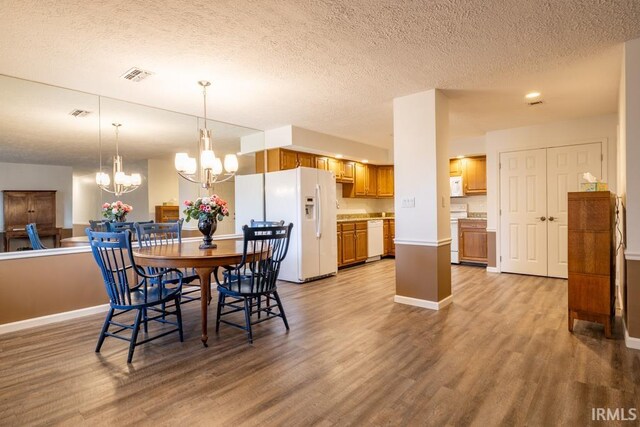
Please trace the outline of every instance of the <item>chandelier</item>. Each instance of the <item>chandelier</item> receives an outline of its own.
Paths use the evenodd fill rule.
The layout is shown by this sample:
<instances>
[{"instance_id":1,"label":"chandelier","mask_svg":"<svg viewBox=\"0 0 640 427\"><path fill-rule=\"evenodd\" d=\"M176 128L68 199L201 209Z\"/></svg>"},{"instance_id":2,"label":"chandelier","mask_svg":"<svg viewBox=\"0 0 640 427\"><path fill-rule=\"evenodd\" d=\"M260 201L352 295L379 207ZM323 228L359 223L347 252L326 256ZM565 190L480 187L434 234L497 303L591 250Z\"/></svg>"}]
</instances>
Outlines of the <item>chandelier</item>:
<instances>
[{"instance_id":1,"label":"chandelier","mask_svg":"<svg viewBox=\"0 0 640 427\"><path fill-rule=\"evenodd\" d=\"M189 157L188 153L176 153L174 163L178 174L183 178L191 182L200 184L204 189L209 189L215 184L227 181L235 175L238 169L238 160L235 154L228 154L224 156L224 165L219 157L215 156L212 145L212 139L211 132L207 127L207 104L206 100L207 88L211 83L207 81L199 81L198 84L203 88L204 108L204 129L199 129L199 144L198 148L199 156L199 161L195 158Z\"/></svg>"},{"instance_id":2,"label":"chandelier","mask_svg":"<svg viewBox=\"0 0 640 427\"><path fill-rule=\"evenodd\" d=\"M96 174L96 184L104 191L113 194L117 196L134 191L141 185L142 179L140 173L134 173L127 175L123 170L123 163L122 158L119 154L119 129L122 125L119 123L111 123L115 130L116 146L116 154L113 159L113 185L111 185L111 179L108 173L102 172L102 146L101 135L99 136L100 142L100 169Z\"/></svg>"}]
</instances>

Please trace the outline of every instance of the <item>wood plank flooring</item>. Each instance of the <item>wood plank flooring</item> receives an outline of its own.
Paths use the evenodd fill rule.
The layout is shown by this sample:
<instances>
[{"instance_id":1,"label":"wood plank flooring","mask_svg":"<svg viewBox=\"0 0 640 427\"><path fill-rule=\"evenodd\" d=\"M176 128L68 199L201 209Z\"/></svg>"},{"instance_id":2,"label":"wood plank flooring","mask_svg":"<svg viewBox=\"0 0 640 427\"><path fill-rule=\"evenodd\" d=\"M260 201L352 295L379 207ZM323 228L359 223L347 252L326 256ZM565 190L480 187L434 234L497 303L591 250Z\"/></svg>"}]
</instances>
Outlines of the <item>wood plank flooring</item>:
<instances>
[{"instance_id":1,"label":"wood plank flooring","mask_svg":"<svg viewBox=\"0 0 640 427\"><path fill-rule=\"evenodd\" d=\"M280 284L281 294L291 327L289 334L278 319L255 326L253 346L248 343L242 331L222 325L219 335L214 335L214 321L210 321L209 349L200 344L198 303L184 304L185 342L172 335L137 348L132 365L126 365L127 343L107 338L100 355L93 351L104 315L97 315L0 336L0 424L5 425L259 425L541 425L591 425L592 407L640 408L640 352L625 348L619 317L611 340L605 340L602 326L578 321L573 336L566 328L567 281L526 276L488 274L483 268L454 266L451 273L454 289L453 304L438 312L394 303L394 260L384 261L340 271L339 276L303 285ZM215 297L209 315L215 316Z\"/></svg>"}]
</instances>

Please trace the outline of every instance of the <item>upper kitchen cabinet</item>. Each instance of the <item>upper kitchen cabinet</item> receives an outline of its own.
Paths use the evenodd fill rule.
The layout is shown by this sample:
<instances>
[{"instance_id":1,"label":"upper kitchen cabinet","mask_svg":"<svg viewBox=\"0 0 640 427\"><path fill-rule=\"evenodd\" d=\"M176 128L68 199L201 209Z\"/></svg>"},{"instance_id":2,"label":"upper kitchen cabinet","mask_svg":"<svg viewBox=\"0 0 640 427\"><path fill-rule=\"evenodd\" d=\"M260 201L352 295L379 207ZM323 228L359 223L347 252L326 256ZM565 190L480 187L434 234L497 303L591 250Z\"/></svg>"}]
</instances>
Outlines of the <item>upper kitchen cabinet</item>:
<instances>
[{"instance_id":1,"label":"upper kitchen cabinet","mask_svg":"<svg viewBox=\"0 0 640 427\"><path fill-rule=\"evenodd\" d=\"M343 185L343 197L351 198L356 197L373 198L377 197L377 167L373 165L359 163L355 162L354 181L353 185Z\"/></svg>"},{"instance_id":2,"label":"upper kitchen cabinet","mask_svg":"<svg viewBox=\"0 0 640 427\"><path fill-rule=\"evenodd\" d=\"M386 166L377 166L377 197L394 197L394 167L385 165Z\"/></svg>"},{"instance_id":3,"label":"upper kitchen cabinet","mask_svg":"<svg viewBox=\"0 0 640 427\"><path fill-rule=\"evenodd\" d=\"M267 166L266 171L269 172L292 169L300 166L316 168L316 156L309 153L298 152L284 149L277 148L267 150L266 162ZM265 173L263 152L258 152L256 155L256 173Z\"/></svg>"},{"instance_id":4,"label":"upper kitchen cabinet","mask_svg":"<svg viewBox=\"0 0 640 427\"><path fill-rule=\"evenodd\" d=\"M462 176L463 167L462 163L462 159L456 159L458 158L454 159L450 159L450 176Z\"/></svg>"},{"instance_id":5,"label":"upper kitchen cabinet","mask_svg":"<svg viewBox=\"0 0 640 427\"><path fill-rule=\"evenodd\" d=\"M482 156L480 157L471 157L463 159L463 182L465 195L486 194L487 190L487 179L486 156Z\"/></svg>"},{"instance_id":6,"label":"upper kitchen cabinet","mask_svg":"<svg viewBox=\"0 0 640 427\"><path fill-rule=\"evenodd\" d=\"M323 157L317 156L315 162L315 167L322 170L327 170L333 172L337 183L354 183L354 162L337 159L330 157Z\"/></svg>"}]
</instances>

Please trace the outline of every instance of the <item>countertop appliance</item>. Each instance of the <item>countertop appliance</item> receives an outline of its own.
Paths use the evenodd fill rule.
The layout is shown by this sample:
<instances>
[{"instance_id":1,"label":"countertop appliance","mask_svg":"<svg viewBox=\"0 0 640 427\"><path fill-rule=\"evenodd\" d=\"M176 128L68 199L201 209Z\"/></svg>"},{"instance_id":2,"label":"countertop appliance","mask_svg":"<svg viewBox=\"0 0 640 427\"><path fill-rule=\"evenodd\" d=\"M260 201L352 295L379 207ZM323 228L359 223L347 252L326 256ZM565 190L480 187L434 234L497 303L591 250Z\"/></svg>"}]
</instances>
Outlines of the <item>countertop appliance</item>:
<instances>
[{"instance_id":1,"label":"countertop appliance","mask_svg":"<svg viewBox=\"0 0 640 427\"><path fill-rule=\"evenodd\" d=\"M462 176L453 176L455 177L450 177L450 196L453 197L463 197L464 195L463 180Z\"/></svg>"},{"instance_id":2,"label":"countertop appliance","mask_svg":"<svg viewBox=\"0 0 640 427\"><path fill-rule=\"evenodd\" d=\"M384 241L383 224L383 220L369 220L367 223L367 261L379 260L384 251Z\"/></svg>"},{"instance_id":3,"label":"countertop appliance","mask_svg":"<svg viewBox=\"0 0 640 427\"><path fill-rule=\"evenodd\" d=\"M459 238L458 219L468 217L468 204L450 204L451 230L451 263L455 264L459 264Z\"/></svg>"},{"instance_id":4,"label":"countertop appliance","mask_svg":"<svg viewBox=\"0 0 640 427\"><path fill-rule=\"evenodd\" d=\"M336 209L336 182L331 172L304 167L264 174L265 192L265 211L267 220L282 220L294 223L288 253L281 265L279 279L299 283L305 282L337 273L337 232Z\"/></svg>"}]
</instances>

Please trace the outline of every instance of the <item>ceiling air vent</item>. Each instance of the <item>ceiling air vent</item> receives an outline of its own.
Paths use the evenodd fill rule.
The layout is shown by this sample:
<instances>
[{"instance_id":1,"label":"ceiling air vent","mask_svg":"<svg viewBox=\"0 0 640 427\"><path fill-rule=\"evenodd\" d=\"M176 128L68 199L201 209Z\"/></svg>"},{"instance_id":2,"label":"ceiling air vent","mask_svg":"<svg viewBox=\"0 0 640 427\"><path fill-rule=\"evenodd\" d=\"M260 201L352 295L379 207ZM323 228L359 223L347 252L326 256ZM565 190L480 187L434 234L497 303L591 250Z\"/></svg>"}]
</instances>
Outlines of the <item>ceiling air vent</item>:
<instances>
[{"instance_id":1,"label":"ceiling air vent","mask_svg":"<svg viewBox=\"0 0 640 427\"><path fill-rule=\"evenodd\" d=\"M68 114L74 117L84 117L90 114L91 114L91 112L86 110L78 109L74 109Z\"/></svg>"},{"instance_id":2,"label":"ceiling air vent","mask_svg":"<svg viewBox=\"0 0 640 427\"><path fill-rule=\"evenodd\" d=\"M543 104L543 101L541 100L535 100L537 101L527 102L527 105L532 106Z\"/></svg>"},{"instance_id":3,"label":"ceiling air vent","mask_svg":"<svg viewBox=\"0 0 640 427\"><path fill-rule=\"evenodd\" d=\"M123 79L135 82L139 82L152 75L153 73L141 69L136 67L133 67L124 73L121 77Z\"/></svg>"}]
</instances>

